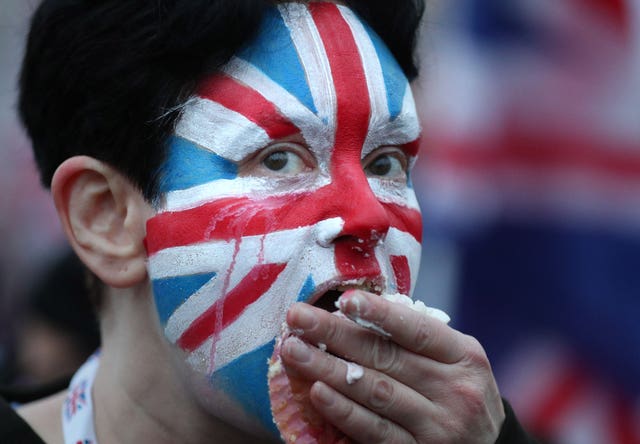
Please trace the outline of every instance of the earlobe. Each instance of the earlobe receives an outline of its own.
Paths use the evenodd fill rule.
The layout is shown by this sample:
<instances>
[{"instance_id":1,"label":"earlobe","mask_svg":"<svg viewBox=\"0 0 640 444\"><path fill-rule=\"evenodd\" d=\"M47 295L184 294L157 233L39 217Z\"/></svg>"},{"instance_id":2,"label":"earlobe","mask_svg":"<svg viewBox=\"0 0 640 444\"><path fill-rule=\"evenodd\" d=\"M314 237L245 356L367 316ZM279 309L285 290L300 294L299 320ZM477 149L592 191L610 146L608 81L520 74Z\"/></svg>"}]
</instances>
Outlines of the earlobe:
<instances>
[{"instance_id":1,"label":"earlobe","mask_svg":"<svg viewBox=\"0 0 640 444\"><path fill-rule=\"evenodd\" d=\"M152 214L152 209L135 186L119 172L105 163L86 156L77 156L66 160L60 165L54 175L51 188L57 211L70 243L81 260L107 285L118 288L130 287L146 279L146 255L143 242L145 234L145 222Z\"/></svg>"}]
</instances>

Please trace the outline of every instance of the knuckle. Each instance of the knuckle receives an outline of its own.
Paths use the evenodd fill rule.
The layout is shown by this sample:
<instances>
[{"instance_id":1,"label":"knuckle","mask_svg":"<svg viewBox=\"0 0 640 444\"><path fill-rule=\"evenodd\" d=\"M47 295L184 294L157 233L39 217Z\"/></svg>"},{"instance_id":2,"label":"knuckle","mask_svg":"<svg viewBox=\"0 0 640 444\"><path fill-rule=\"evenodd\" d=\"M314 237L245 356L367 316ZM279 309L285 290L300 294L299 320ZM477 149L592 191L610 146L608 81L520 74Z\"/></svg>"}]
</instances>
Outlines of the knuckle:
<instances>
[{"instance_id":1,"label":"knuckle","mask_svg":"<svg viewBox=\"0 0 640 444\"><path fill-rule=\"evenodd\" d=\"M384 325L392 318L391 311L391 303L380 298L375 298L372 303L370 309L370 313L368 313L373 319L375 323L380 325Z\"/></svg>"},{"instance_id":2,"label":"knuckle","mask_svg":"<svg viewBox=\"0 0 640 444\"><path fill-rule=\"evenodd\" d=\"M367 442L374 443L384 443L386 444L392 442L392 437L393 431L391 422L385 418L379 417L372 425L370 435L367 440Z\"/></svg>"},{"instance_id":3,"label":"knuckle","mask_svg":"<svg viewBox=\"0 0 640 444\"><path fill-rule=\"evenodd\" d=\"M424 317L420 317L415 327L414 342L417 351L420 353L427 351L430 347L434 340L434 331L430 326L428 320Z\"/></svg>"},{"instance_id":4,"label":"knuckle","mask_svg":"<svg viewBox=\"0 0 640 444\"><path fill-rule=\"evenodd\" d=\"M335 410L335 417L339 423L344 424L349 424L355 422L355 417L356 411L355 407L353 403L350 402L345 404L342 408Z\"/></svg>"},{"instance_id":5,"label":"knuckle","mask_svg":"<svg viewBox=\"0 0 640 444\"><path fill-rule=\"evenodd\" d=\"M480 385L470 382L466 382L456 386L454 391L460 402L460 404L467 413L470 418L478 417L484 414L486 409L485 402L484 391Z\"/></svg>"},{"instance_id":6,"label":"knuckle","mask_svg":"<svg viewBox=\"0 0 640 444\"><path fill-rule=\"evenodd\" d=\"M398 351L396 346L391 343L388 339L377 335L371 352L372 354L372 361L374 369L386 373L391 373L395 368L397 364Z\"/></svg>"},{"instance_id":7,"label":"knuckle","mask_svg":"<svg viewBox=\"0 0 640 444\"><path fill-rule=\"evenodd\" d=\"M394 400L394 388L392 383L385 378L379 378L373 383L369 402L371 407L380 412L388 411L393 406Z\"/></svg>"},{"instance_id":8,"label":"knuckle","mask_svg":"<svg viewBox=\"0 0 640 444\"><path fill-rule=\"evenodd\" d=\"M342 387L345 382L345 375L348 371L345 367L345 363L342 361L332 356L328 356L324 355L328 358L325 361L324 368L320 371L321 378L325 379L330 382L336 388Z\"/></svg>"},{"instance_id":9,"label":"knuckle","mask_svg":"<svg viewBox=\"0 0 640 444\"><path fill-rule=\"evenodd\" d=\"M459 415L457 411L453 415L451 410L443 406L439 406L431 417L431 420L429 424L424 426L416 436L418 442L426 444L430 443L447 444L451 442L452 437L457 436L458 424L458 420L457 419Z\"/></svg>"},{"instance_id":10,"label":"knuckle","mask_svg":"<svg viewBox=\"0 0 640 444\"><path fill-rule=\"evenodd\" d=\"M484 371L491 371L490 364L487 356L485 351L479 341L474 337L470 336L466 336L465 352L464 355L467 362L472 368Z\"/></svg>"},{"instance_id":11,"label":"knuckle","mask_svg":"<svg viewBox=\"0 0 640 444\"><path fill-rule=\"evenodd\" d=\"M329 343L339 343L341 339L341 331L340 326L335 316L329 318L324 334L324 336Z\"/></svg>"}]
</instances>

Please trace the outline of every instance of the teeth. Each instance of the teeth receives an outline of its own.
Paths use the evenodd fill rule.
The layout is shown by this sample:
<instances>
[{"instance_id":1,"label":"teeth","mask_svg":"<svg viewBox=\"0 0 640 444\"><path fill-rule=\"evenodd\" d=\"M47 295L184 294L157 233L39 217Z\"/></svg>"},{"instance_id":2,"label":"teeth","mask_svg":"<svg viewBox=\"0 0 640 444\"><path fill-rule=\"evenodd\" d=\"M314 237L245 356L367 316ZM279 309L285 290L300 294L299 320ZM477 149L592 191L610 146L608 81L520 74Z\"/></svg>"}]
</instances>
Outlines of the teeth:
<instances>
[{"instance_id":1,"label":"teeth","mask_svg":"<svg viewBox=\"0 0 640 444\"><path fill-rule=\"evenodd\" d=\"M366 282L358 285L349 284L351 285L342 285L335 287L336 291L344 292L350 290L360 290L372 293L378 294L382 294L382 287L370 282Z\"/></svg>"},{"instance_id":2,"label":"teeth","mask_svg":"<svg viewBox=\"0 0 640 444\"><path fill-rule=\"evenodd\" d=\"M357 287L346 285L342 285L344 286L338 286L336 289L336 291L344 292L351 289L357 289Z\"/></svg>"},{"instance_id":3,"label":"teeth","mask_svg":"<svg viewBox=\"0 0 640 444\"><path fill-rule=\"evenodd\" d=\"M383 294L384 286L381 282L377 282L373 280L367 280L364 278L340 282L342 283L335 283L334 286L330 287L318 296L312 304L316 305L328 296L335 300L343 293L350 290L361 290L379 295Z\"/></svg>"}]
</instances>

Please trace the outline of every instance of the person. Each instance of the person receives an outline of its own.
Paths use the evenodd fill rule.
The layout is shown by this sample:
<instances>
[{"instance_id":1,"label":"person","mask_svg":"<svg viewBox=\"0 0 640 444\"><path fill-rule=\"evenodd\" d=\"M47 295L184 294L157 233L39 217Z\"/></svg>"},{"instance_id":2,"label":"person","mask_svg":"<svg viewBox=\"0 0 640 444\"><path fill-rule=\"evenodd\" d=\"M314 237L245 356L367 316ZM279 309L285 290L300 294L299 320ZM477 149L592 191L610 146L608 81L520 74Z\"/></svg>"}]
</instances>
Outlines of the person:
<instances>
[{"instance_id":1,"label":"person","mask_svg":"<svg viewBox=\"0 0 640 444\"><path fill-rule=\"evenodd\" d=\"M275 427L270 408L274 392L268 385L268 359L279 359L289 375L312 382L309 400L322 418L353 441L370 443L529 442L500 395L481 344L442 322L380 297L384 293L411 293L419 260L421 219L408 175L417 153L419 126L408 80L418 74L411 56L423 3L409 0L394 3L371 1L267 3L255 0L142 2L45 0L33 18L21 75L20 113L31 138L44 183L49 186L69 242L96 281L102 349L75 374L68 391L18 408L19 417L45 442L127 443L272 442L290 436ZM280 336L283 321L294 334ZM337 302L343 317L329 313ZM348 369L357 369L348 382Z\"/></svg>"}]
</instances>

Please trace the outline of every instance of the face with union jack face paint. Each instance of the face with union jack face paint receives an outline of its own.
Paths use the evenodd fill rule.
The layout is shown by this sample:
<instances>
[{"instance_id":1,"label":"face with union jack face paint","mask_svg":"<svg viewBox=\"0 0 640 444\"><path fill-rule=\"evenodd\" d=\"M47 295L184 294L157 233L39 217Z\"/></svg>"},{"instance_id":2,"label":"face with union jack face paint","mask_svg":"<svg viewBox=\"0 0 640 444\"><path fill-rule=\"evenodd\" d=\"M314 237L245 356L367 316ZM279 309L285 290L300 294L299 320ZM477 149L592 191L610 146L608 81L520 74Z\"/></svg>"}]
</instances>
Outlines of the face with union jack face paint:
<instances>
[{"instance_id":1,"label":"face with union jack face paint","mask_svg":"<svg viewBox=\"0 0 640 444\"><path fill-rule=\"evenodd\" d=\"M348 8L330 3L284 4L268 11L256 39L237 54L220 73L205 80L187 104L170 145L161 180L162 197L157 214L147 224L148 267L159 317L165 336L183 352L191 369L203 376L211 393L223 393L249 417L276 433L270 416L266 382L267 362L289 306L297 301L320 304L336 291L355 286L379 292L410 294L416 275L420 257L421 218L408 175L416 154L419 126L411 93L405 76L380 38Z\"/></svg>"}]
</instances>

